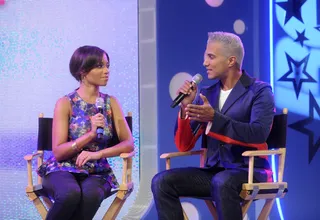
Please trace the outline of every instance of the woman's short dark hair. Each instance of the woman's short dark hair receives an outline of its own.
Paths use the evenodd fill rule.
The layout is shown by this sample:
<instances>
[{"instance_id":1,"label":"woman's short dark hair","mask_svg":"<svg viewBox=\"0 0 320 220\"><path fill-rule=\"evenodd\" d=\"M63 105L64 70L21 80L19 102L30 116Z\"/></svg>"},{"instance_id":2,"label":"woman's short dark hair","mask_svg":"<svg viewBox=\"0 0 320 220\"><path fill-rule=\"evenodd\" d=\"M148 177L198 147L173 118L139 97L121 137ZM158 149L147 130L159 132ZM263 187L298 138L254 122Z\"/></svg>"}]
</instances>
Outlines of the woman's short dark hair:
<instances>
[{"instance_id":1,"label":"woman's short dark hair","mask_svg":"<svg viewBox=\"0 0 320 220\"><path fill-rule=\"evenodd\" d=\"M108 54L103 50L95 46L82 46L77 49L73 54L70 60L69 66L70 72L74 78L78 81L81 81L83 76L94 68L102 64L103 55L106 54L109 63L110 61Z\"/></svg>"}]
</instances>

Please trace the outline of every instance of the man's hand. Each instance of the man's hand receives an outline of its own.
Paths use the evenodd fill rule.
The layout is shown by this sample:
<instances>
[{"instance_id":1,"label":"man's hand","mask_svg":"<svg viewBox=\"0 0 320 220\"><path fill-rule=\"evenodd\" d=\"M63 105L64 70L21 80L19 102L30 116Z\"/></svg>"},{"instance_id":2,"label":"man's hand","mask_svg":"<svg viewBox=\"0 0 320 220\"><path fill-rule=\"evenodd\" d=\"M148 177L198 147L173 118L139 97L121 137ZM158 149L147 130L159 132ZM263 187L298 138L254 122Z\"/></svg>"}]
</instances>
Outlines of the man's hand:
<instances>
[{"instance_id":1,"label":"man's hand","mask_svg":"<svg viewBox=\"0 0 320 220\"><path fill-rule=\"evenodd\" d=\"M206 97L201 94L200 95L200 96L204 103L205 104L201 105L188 104L186 108L185 107L186 115L190 118L188 119L193 120L201 122L208 122L213 120L214 114L214 110L210 104Z\"/></svg>"},{"instance_id":2,"label":"man's hand","mask_svg":"<svg viewBox=\"0 0 320 220\"><path fill-rule=\"evenodd\" d=\"M196 96L197 90L197 85L194 83L189 82L191 81L186 80L182 86L181 86L177 92L177 96L180 93L187 94L187 95L181 102L181 106L187 106L187 105L192 103Z\"/></svg>"}]
</instances>

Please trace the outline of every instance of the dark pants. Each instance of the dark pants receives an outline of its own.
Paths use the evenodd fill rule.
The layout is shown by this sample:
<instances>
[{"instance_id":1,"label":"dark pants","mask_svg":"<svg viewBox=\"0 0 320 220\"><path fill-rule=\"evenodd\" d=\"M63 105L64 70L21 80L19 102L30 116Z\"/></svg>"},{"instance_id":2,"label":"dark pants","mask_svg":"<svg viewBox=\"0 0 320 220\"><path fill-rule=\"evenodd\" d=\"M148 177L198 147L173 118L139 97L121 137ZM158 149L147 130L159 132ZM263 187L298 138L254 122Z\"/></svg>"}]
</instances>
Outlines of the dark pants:
<instances>
[{"instance_id":1,"label":"dark pants","mask_svg":"<svg viewBox=\"0 0 320 220\"><path fill-rule=\"evenodd\" d=\"M57 171L49 174L43 178L43 187L50 197L54 199L54 203L52 207L49 211L46 220L67 220L71 219L78 220L91 220L94 216L103 200L109 196L111 191L111 185L104 179L97 176L86 176L78 174L73 174L66 171Z\"/></svg>"},{"instance_id":2,"label":"dark pants","mask_svg":"<svg viewBox=\"0 0 320 220\"><path fill-rule=\"evenodd\" d=\"M219 220L242 220L241 198L239 194L242 188L242 184L248 182L248 173L246 170L236 169L231 169L213 168L209 169L195 168L178 168L165 171L159 173L152 179L152 189L159 220L183 220L183 212L179 197L203 197L208 198L215 202L218 213ZM266 175L265 178L258 180L254 180L255 182L268 180Z\"/></svg>"}]
</instances>

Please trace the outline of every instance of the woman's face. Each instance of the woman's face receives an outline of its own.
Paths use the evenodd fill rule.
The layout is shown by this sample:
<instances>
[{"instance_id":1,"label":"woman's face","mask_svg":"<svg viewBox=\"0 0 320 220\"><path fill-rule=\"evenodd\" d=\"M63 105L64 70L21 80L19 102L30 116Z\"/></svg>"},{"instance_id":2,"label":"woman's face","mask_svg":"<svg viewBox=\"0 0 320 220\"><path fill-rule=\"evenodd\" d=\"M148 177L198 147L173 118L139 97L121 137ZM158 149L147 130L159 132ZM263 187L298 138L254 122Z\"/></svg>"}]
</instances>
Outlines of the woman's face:
<instances>
[{"instance_id":1,"label":"woman's face","mask_svg":"<svg viewBox=\"0 0 320 220\"><path fill-rule=\"evenodd\" d=\"M106 54L104 54L102 60L101 64L99 64L85 75L83 79L87 83L97 86L106 86L107 83L109 78L109 65L110 67L109 61L107 58Z\"/></svg>"}]
</instances>

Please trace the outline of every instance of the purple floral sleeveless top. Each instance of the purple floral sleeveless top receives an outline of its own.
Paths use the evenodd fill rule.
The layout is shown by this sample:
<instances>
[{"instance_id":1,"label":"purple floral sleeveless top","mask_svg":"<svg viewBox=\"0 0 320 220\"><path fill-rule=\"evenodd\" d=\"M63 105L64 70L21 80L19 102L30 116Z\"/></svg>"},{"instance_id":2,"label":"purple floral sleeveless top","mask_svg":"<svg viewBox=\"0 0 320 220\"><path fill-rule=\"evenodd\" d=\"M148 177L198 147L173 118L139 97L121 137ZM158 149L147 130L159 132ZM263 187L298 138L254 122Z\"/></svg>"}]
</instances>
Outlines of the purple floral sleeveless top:
<instances>
[{"instance_id":1,"label":"purple floral sleeveless top","mask_svg":"<svg viewBox=\"0 0 320 220\"><path fill-rule=\"evenodd\" d=\"M81 167L77 167L75 164L77 157L80 153L72 158L64 161L58 162L53 155L38 169L38 174L42 177L52 172L61 171L67 171L73 173L79 173L89 175L97 175L101 176L107 180L113 188L118 188L119 185L113 172L108 162L107 158L103 158L93 161L89 161ZM68 142L76 139L87 133L91 128L91 124L90 117L98 113L98 111L95 105L86 102L80 97L76 91L74 91L66 96L70 101L72 109L72 115L69 120ZM83 148L82 150L94 152L113 146L114 130L110 100L110 96L106 94L100 93L100 97L103 98L105 103L103 111L106 119L106 125L104 129L104 135L102 139L93 141Z\"/></svg>"}]
</instances>

